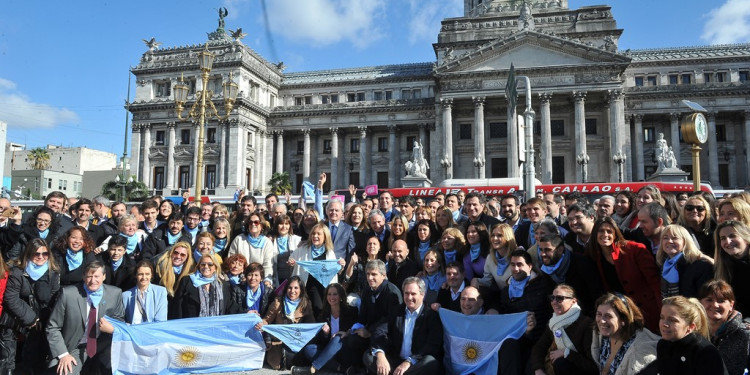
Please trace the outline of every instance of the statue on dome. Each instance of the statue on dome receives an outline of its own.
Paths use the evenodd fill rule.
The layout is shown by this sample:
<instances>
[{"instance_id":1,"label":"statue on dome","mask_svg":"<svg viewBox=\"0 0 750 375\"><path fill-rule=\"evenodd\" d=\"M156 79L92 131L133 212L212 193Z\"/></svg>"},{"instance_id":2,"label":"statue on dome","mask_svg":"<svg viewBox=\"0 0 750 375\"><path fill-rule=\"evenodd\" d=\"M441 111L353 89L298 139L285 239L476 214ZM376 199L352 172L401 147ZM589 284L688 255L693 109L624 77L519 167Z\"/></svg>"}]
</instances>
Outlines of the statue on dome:
<instances>
[{"instance_id":1,"label":"statue on dome","mask_svg":"<svg viewBox=\"0 0 750 375\"><path fill-rule=\"evenodd\" d=\"M226 8L224 7L222 7L218 9L219 19L219 24L218 28L223 30L224 28L225 30L225 23L224 18L226 18L228 14L228 12Z\"/></svg>"},{"instance_id":2,"label":"statue on dome","mask_svg":"<svg viewBox=\"0 0 750 375\"><path fill-rule=\"evenodd\" d=\"M405 168L408 176L421 177L427 177L426 173L429 168L429 166L423 154L423 148L419 142L415 139L413 147L413 162L408 160L405 164Z\"/></svg>"}]
</instances>

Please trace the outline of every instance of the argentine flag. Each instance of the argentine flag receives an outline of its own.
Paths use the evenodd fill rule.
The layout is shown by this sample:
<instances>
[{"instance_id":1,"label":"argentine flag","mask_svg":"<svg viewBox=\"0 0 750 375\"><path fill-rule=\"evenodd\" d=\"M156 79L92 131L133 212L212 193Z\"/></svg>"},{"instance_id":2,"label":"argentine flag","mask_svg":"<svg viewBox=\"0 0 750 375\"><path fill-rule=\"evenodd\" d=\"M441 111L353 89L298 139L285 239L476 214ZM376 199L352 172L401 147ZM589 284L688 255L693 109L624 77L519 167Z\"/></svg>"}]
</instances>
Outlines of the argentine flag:
<instances>
[{"instance_id":1,"label":"argentine flag","mask_svg":"<svg viewBox=\"0 0 750 375\"><path fill-rule=\"evenodd\" d=\"M446 369L449 374L462 375L473 373L477 375L496 374L498 366L498 352L505 339L509 338L518 339L525 333L527 313L522 313L499 315L473 315L469 316L442 308L439 311L444 330L444 340Z\"/></svg>"},{"instance_id":2,"label":"argentine flag","mask_svg":"<svg viewBox=\"0 0 750 375\"><path fill-rule=\"evenodd\" d=\"M261 333L253 327L261 320L256 314L236 314L206 318L192 318L131 325L111 319L107 320L115 327L111 349L111 361L113 374L134 375L165 374L186 374L217 373L258 369L262 368L265 351L265 346Z\"/></svg>"}]
</instances>

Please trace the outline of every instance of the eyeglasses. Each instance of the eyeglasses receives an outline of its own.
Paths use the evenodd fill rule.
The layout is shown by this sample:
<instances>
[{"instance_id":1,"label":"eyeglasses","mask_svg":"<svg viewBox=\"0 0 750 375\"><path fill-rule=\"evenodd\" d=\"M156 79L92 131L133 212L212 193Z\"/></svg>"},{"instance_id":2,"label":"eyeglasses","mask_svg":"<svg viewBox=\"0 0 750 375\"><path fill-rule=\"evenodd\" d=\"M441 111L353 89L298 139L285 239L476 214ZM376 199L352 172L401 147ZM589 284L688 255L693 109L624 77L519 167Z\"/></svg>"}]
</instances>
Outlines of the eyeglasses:
<instances>
[{"instance_id":1,"label":"eyeglasses","mask_svg":"<svg viewBox=\"0 0 750 375\"><path fill-rule=\"evenodd\" d=\"M703 212L707 209L706 208L702 206L690 205L685 205L684 208L687 211L691 212L692 211Z\"/></svg>"},{"instance_id":2,"label":"eyeglasses","mask_svg":"<svg viewBox=\"0 0 750 375\"><path fill-rule=\"evenodd\" d=\"M34 255L34 257L39 257L48 258L49 256L49 252L35 252Z\"/></svg>"},{"instance_id":3,"label":"eyeglasses","mask_svg":"<svg viewBox=\"0 0 750 375\"><path fill-rule=\"evenodd\" d=\"M187 221L190 222L196 222L200 221L200 217L187 217Z\"/></svg>"},{"instance_id":4,"label":"eyeglasses","mask_svg":"<svg viewBox=\"0 0 750 375\"><path fill-rule=\"evenodd\" d=\"M216 266L212 263L200 263L199 266L202 267L213 267Z\"/></svg>"},{"instance_id":5,"label":"eyeglasses","mask_svg":"<svg viewBox=\"0 0 750 375\"><path fill-rule=\"evenodd\" d=\"M182 253L178 253L177 252L173 253L173 255L174 257L187 258L187 254Z\"/></svg>"},{"instance_id":6,"label":"eyeglasses","mask_svg":"<svg viewBox=\"0 0 750 375\"><path fill-rule=\"evenodd\" d=\"M260 221L258 220L253 220L249 222L249 224L254 225L260 225Z\"/></svg>"},{"instance_id":7,"label":"eyeglasses","mask_svg":"<svg viewBox=\"0 0 750 375\"><path fill-rule=\"evenodd\" d=\"M37 218L36 221L38 223L43 224L47 224L51 223L51 220L41 219Z\"/></svg>"},{"instance_id":8,"label":"eyeglasses","mask_svg":"<svg viewBox=\"0 0 750 375\"><path fill-rule=\"evenodd\" d=\"M561 303L566 299L573 299L573 297L560 295L549 295L548 298L550 302L557 301L555 302Z\"/></svg>"}]
</instances>

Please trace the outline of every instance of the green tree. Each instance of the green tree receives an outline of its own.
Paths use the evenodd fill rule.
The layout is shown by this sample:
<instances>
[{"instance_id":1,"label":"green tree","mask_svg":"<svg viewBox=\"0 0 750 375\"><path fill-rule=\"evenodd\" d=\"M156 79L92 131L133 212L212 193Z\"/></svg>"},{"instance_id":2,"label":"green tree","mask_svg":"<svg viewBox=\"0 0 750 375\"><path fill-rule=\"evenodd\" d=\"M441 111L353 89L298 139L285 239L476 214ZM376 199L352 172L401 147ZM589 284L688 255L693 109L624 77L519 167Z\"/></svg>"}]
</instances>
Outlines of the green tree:
<instances>
[{"instance_id":1,"label":"green tree","mask_svg":"<svg viewBox=\"0 0 750 375\"><path fill-rule=\"evenodd\" d=\"M143 183L132 178L128 178L125 183L125 199L121 199L122 187L122 182L115 181L115 180L107 182L102 186L102 194L112 201L121 200L127 202L138 202L146 200L149 196L148 187Z\"/></svg>"},{"instance_id":2,"label":"green tree","mask_svg":"<svg viewBox=\"0 0 750 375\"><path fill-rule=\"evenodd\" d=\"M50 157L49 153L45 148L37 147L38 148L31 149L29 155L29 161L31 169L40 170L44 170L50 168Z\"/></svg>"},{"instance_id":3,"label":"green tree","mask_svg":"<svg viewBox=\"0 0 750 375\"><path fill-rule=\"evenodd\" d=\"M271 192L278 195L282 195L287 191L291 191L292 187L290 176L288 172L283 172L281 173L274 173L268 183Z\"/></svg>"}]
</instances>

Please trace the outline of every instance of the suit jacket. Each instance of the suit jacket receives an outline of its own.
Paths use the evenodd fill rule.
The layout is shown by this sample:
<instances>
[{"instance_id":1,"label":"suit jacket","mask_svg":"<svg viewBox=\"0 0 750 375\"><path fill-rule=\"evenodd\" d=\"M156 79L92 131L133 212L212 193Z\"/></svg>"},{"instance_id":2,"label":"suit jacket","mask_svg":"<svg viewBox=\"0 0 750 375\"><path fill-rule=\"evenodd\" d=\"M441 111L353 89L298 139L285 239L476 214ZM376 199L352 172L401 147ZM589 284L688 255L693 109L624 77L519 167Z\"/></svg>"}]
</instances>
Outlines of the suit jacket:
<instances>
[{"instance_id":1,"label":"suit jacket","mask_svg":"<svg viewBox=\"0 0 750 375\"><path fill-rule=\"evenodd\" d=\"M337 259L342 258L348 260L355 248L356 244L353 232L351 225L347 224L343 220L338 223L338 227L336 237L333 241L334 251ZM326 225L330 228L331 226L330 222L326 221Z\"/></svg>"},{"instance_id":2,"label":"suit jacket","mask_svg":"<svg viewBox=\"0 0 750 375\"><path fill-rule=\"evenodd\" d=\"M407 257L401 264L397 266L394 260L390 260L387 264L387 279L392 283L400 290L402 289L402 285L404 281L409 277L417 275L421 269L417 263L411 259Z\"/></svg>"},{"instance_id":3,"label":"suit jacket","mask_svg":"<svg viewBox=\"0 0 750 375\"><path fill-rule=\"evenodd\" d=\"M92 224L90 221L86 229L89 235L94 242L97 247L101 245L101 244L107 236L105 233L104 228L100 226ZM75 226L79 226L75 221L71 221Z\"/></svg>"},{"instance_id":4,"label":"suit jacket","mask_svg":"<svg viewBox=\"0 0 750 375\"><path fill-rule=\"evenodd\" d=\"M87 306L87 295L81 282L76 285L67 286L62 289L53 309L46 330L47 338L54 363L58 362L56 358L66 352L72 353L81 341L86 329L86 321L88 317ZM118 320L124 320L124 308L121 289L103 283L103 296L97 310L97 321L105 315ZM109 349L111 344L112 335L99 332L97 339L97 352L96 356L103 365L109 367L110 363Z\"/></svg>"},{"instance_id":5,"label":"suit jacket","mask_svg":"<svg viewBox=\"0 0 750 375\"><path fill-rule=\"evenodd\" d=\"M499 222L501 221L494 217L482 213L477 220L473 221L467 217L467 218L461 225L465 232L470 224L474 222L482 222L486 227L489 232L493 225L501 223Z\"/></svg>"},{"instance_id":6,"label":"suit jacket","mask_svg":"<svg viewBox=\"0 0 750 375\"><path fill-rule=\"evenodd\" d=\"M420 312L415 321L412 333L411 354L412 359L419 361L426 356L430 355L439 361L442 359L443 336L443 329L441 320L437 312L433 311L430 307L423 304ZM373 348L383 350L387 357L400 358L400 353L404 338L406 311L405 305L401 305L393 314L389 316L388 324L379 326L373 336Z\"/></svg>"},{"instance_id":7,"label":"suit jacket","mask_svg":"<svg viewBox=\"0 0 750 375\"><path fill-rule=\"evenodd\" d=\"M166 288L158 285L150 284L147 289L146 298L146 305L145 307L146 317L142 317L142 322L158 322L167 320L168 307L167 304L167 293ZM137 286L129 290L124 292L122 296L125 310L125 319L127 323L132 323L137 302L136 300L138 291Z\"/></svg>"}]
</instances>

